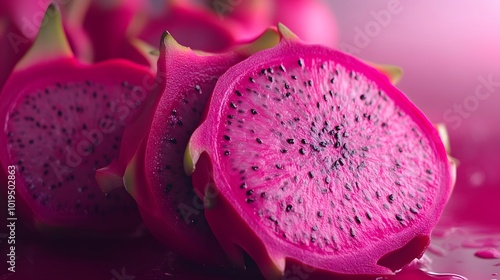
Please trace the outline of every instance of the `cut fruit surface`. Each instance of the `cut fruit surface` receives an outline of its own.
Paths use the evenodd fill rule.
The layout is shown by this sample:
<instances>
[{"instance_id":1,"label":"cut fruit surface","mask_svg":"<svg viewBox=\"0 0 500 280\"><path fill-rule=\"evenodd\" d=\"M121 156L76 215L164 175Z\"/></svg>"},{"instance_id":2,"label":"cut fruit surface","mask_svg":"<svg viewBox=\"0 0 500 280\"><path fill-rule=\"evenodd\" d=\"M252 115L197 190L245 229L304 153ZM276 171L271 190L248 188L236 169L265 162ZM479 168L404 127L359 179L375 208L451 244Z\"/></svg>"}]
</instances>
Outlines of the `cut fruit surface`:
<instances>
[{"instance_id":1,"label":"cut fruit surface","mask_svg":"<svg viewBox=\"0 0 500 280\"><path fill-rule=\"evenodd\" d=\"M240 261L241 248L253 258L268 278L280 277L290 260L333 274L388 275L421 255L428 244L430 231L435 224L451 192L452 172L444 147L436 130L420 111L378 71L354 58L326 47L303 44L281 25L282 41L277 47L260 52L232 68L221 77L208 104L204 120L191 138L186 151L185 164L186 172L193 173L193 184L205 203L207 220L222 246L231 257Z\"/></svg>"}]
</instances>

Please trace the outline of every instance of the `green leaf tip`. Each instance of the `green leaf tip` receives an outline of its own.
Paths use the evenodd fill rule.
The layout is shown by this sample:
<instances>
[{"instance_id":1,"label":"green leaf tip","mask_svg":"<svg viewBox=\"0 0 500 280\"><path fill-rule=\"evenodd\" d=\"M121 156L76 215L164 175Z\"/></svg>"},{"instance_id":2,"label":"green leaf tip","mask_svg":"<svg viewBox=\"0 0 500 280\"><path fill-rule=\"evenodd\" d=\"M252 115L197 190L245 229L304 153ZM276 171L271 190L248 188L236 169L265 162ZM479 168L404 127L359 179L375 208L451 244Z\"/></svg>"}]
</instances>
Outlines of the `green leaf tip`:
<instances>
[{"instance_id":1,"label":"green leaf tip","mask_svg":"<svg viewBox=\"0 0 500 280\"><path fill-rule=\"evenodd\" d=\"M287 27L283 24L282 23L278 23L278 25L277 25L279 33L282 37L284 39L288 41L291 41L300 40L298 36L294 33Z\"/></svg>"},{"instance_id":2,"label":"green leaf tip","mask_svg":"<svg viewBox=\"0 0 500 280\"><path fill-rule=\"evenodd\" d=\"M55 59L74 57L63 27L62 17L59 8L52 2L48 7L46 11L38 33L33 44L29 50L16 66L16 70L24 69L34 64L44 61L57 60Z\"/></svg>"},{"instance_id":3,"label":"green leaf tip","mask_svg":"<svg viewBox=\"0 0 500 280\"><path fill-rule=\"evenodd\" d=\"M364 62L373 67L388 78L391 83L391 84L396 85L401 79L403 75L403 70L400 66L390 65L380 64L368 61Z\"/></svg>"},{"instance_id":4,"label":"green leaf tip","mask_svg":"<svg viewBox=\"0 0 500 280\"><path fill-rule=\"evenodd\" d=\"M261 35L251 42L246 44L244 44L236 49L236 52L249 56L257 52L274 47L278 44L280 40L280 36L276 27L270 27L261 34Z\"/></svg>"},{"instance_id":5,"label":"green leaf tip","mask_svg":"<svg viewBox=\"0 0 500 280\"><path fill-rule=\"evenodd\" d=\"M172 34L167 31L164 31L161 37L160 48L160 49L164 48L167 49L171 49L186 50L191 49L180 44L176 41L172 35Z\"/></svg>"}]
</instances>

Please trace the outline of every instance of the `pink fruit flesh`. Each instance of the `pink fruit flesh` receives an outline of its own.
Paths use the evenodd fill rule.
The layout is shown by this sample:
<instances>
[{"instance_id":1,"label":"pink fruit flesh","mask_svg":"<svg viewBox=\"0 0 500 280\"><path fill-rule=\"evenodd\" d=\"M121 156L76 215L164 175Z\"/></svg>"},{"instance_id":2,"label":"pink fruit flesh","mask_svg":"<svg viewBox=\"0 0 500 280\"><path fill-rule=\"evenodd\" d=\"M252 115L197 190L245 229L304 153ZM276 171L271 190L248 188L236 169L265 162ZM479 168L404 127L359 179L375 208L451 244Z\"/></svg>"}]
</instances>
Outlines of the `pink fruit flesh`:
<instances>
[{"instance_id":1,"label":"pink fruit flesh","mask_svg":"<svg viewBox=\"0 0 500 280\"><path fill-rule=\"evenodd\" d=\"M206 101L209 97L218 78L231 66L248 57L242 49L217 55L209 54L197 54L188 48L180 46L169 33L164 33L161 46L156 87L148 100L140 116L125 132L124 145L119 158L112 165L97 172L97 176L103 187L109 190L109 177L120 178L123 174L124 166L128 166L124 178L126 187L137 202L146 225L155 236L170 248L190 259L205 264L223 264L228 262L205 221L203 210L203 204L194 192L189 177L185 175L182 164L184 151L189 137L198 124ZM275 31L269 30L251 46L263 43L273 34L277 43L277 35ZM143 136L138 141L138 135ZM129 142L132 137L136 139Z\"/></svg>"},{"instance_id":2,"label":"pink fruit flesh","mask_svg":"<svg viewBox=\"0 0 500 280\"><path fill-rule=\"evenodd\" d=\"M19 195L19 200L27 206L26 213L31 213L33 221L39 227L79 229L85 234L87 229L91 233L125 232L134 228L141 222L133 199L123 190L117 190L105 196L97 186L94 176L95 170L106 165L117 156L124 127L134 117L137 108L146 96L143 80L152 76L148 69L120 59L94 65L85 65L76 60L70 50L61 27L60 17L56 8L51 5L48 9L48 23L41 30L32 48L18 65L6 84L1 94L0 118L4 132L0 138L2 170L7 170L7 165L17 165L16 189Z\"/></svg>"},{"instance_id":3,"label":"pink fruit flesh","mask_svg":"<svg viewBox=\"0 0 500 280\"><path fill-rule=\"evenodd\" d=\"M233 259L242 260L240 247L253 258L268 279L281 277L286 265L295 262L315 268L318 273L339 274L388 275L421 255L428 244L430 231L437 221L450 194L452 185L452 171L443 145L436 130L416 107L383 76L374 69L351 57L325 47L304 45L281 26L285 37L278 47L261 52L232 68L221 77L209 102L205 120L193 135L187 148L185 167L188 172L194 171L193 184L205 202L205 214L214 233L225 250Z\"/></svg>"}]
</instances>

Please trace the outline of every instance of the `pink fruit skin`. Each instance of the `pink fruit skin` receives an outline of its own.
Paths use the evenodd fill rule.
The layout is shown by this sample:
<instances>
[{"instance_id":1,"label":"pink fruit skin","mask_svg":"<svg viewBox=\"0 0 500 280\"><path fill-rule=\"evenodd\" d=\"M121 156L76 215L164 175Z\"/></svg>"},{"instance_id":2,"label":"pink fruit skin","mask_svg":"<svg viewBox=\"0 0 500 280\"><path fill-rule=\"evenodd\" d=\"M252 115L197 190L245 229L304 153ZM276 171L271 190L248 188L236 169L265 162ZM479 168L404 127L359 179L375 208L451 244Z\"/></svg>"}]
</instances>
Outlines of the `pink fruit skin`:
<instances>
[{"instance_id":1,"label":"pink fruit skin","mask_svg":"<svg viewBox=\"0 0 500 280\"><path fill-rule=\"evenodd\" d=\"M2 8L3 14L0 14L0 49L2 53L3 60L0 66L0 91L15 65L31 46L40 26L44 14L49 2L30 0L10 1L4 0ZM87 35L77 23L70 20L65 20L65 29L68 35L68 39L77 57L83 61L88 62L92 60L92 51L89 39ZM74 15L68 12L66 16L70 17Z\"/></svg>"},{"instance_id":2,"label":"pink fruit skin","mask_svg":"<svg viewBox=\"0 0 500 280\"><path fill-rule=\"evenodd\" d=\"M210 8L216 17L220 18L225 25L234 27L234 36L238 39L247 39L252 38L261 33L267 26L282 23L286 25L305 41L310 43L321 44L332 47L336 47L338 34L336 20L331 8L327 6L325 1L321 0L245 0L241 1L207 0L203 3L206 7Z\"/></svg>"},{"instance_id":3,"label":"pink fruit skin","mask_svg":"<svg viewBox=\"0 0 500 280\"><path fill-rule=\"evenodd\" d=\"M239 201L228 190L230 184L234 186L238 182L230 182L225 176L224 168L229 168L218 161L225 158L218 154L219 149L215 141L207 143L206 139L221 139L217 128L225 112L219 111L219 104L225 104L228 97L219 91L225 92L227 88L233 93L232 81L240 79L239 75L259 62L250 59L234 67L221 78L207 107L204 120L190 140L186 154L191 159L185 162L186 170L192 170L190 166L194 163L193 185L203 199L208 199L205 195L207 188L215 188L217 195L206 207L205 215L216 236L226 252L237 263L242 262L242 251L246 251L257 263L265 276L270 279L276 279L284 269L285 257L292 263L298 258L308 265L317 266L314 274L323 275L333 274L325 264L332 262L331 256L304 256L301 250L296 251L283 242L261 231L257 223L247 221L253 220L248 212L243 211ZM414 118L420 122L424 133L430 137L435 145L437 156L444 163L435 165L443 176L442 181L443 189L437 195L434 206L415 228L405 229L389 240L384 240L375 247L363 248L363 257L349 258L338 258L333 261L336 272L343 274L390 274L416 258L421 257L429 242L430 232L435 225L451 193L454 173L449 165L446 153L437 132L428 120L414 106L407 98L389 84L388 80L373 69L368 71L366 65L349 57L348 66L377 80L384 92L389 93L404 110L415 114ZM264 51L254 56L264 61L283 56L282 52L300 52L299 42L292 42L283 42L276 48ZM326 53L340 61L346 60L343 54L325 50L321 46L300 55L305 56L312 53L322 54ZM228 229L227 224L238 225Z\"/></svg>"},{"instance_id":4,"label":"pink fruit skin","mask_svg":"<svg viewBox=\"0 0 500 280\"><path fill-rule=\"evenodd\" d=\"M104 189L109 189L117 185L109 185L115 178L119 182L123 175L126 189L135 198L145 223L152 233L169 248L189 259L204 264L228 264L227 260L205 221L201 202L197 202L197 197L192 191L190 180L183 172L182 158L190 133L196 128L205 103L212 91L216 81L228 68L246 58L247 54L236 50L216 55L207 53L200 55L185 47L179 45L170 33L163 33L156 81L151 81L152 91L138 118L125 130L119 157L110 166L98 170L96 177ZM159 166L170 166L162 172L157 172ZM191 215L197 223L189 224ZM165 184L170 182L171 187L166 191ZM277 37L275 30L264 33L273 34ZM165 136L173 140L166 140ZM164 155L159 155L160 150Z\"/></svg>"},{"instance_id":5,"label":"pink fruit skin","mask_svg":"<svg viewBox=\"0 0 500 280\"><path fill-rule=\"evenodd\" d=\"M0 51L2 54L2 62L0 66L0 91L15 65L19 60L27 51L31 42L23 37L19 37L21 33L16 27L13 23L4 18L4 20L0 22Z\"/></svg>"},{"instance_id":6,"label":"pink fruit skin","mask_svg":"<svg viewBox=\"0 0 500 280\"><path fill-rule=\"evenodd\" d=\"M116 84L121 83L122 77L130 77L131 81L137 79L140 84L143 76L152 75L145 69L127 61L111 61L90 66L83 65L73 58L60 60L56 62L52 61L47 64L40 64L25 70L14 73L6 84L2 93L2 106L0 106L0 115L2 120L6 119L6 114L16 97L17 93L22 92L26 80L30 80L32 84L51 84L46 78L53 79L53 84L64 79L73 80L77 77L105 77L112 73L117 79ZM135 204L124 190L115 190L121 192L121 196L128 201L130 209L127 215L115 215L102 218L81 216L77 217L62 214L55 216L49 212L43 213L44 210L36 205L31 205L33 202L18 168L16 177L17 207L27 224L36 226L40 224L57 227L84 229L106 234L113 232L126 234L137 227L140 222L139 214L134 211ZM11 155L7 149L2 148L0 152L2 159L2 173L7 169L7 165L13 163L9 159ZM95 202L105 208L108 202L103 193L102 197ZM5 133L0 139L0 147L7 147L8 143ZM45 79L41 81L31 78L39 75L44 72ZM2 181L2 188L6 188L5 181ZM95 190L97 183L90 188Z\"/></svg>"},{"instance_id":7,"label":"pink fruit skin","mask_svg":"<svg viewBox=\"0 0 500 280\"><path fill-rule=\"evenodd\" d=\"M203 8L192 5L188 5L179 1L173 1L165 6L160 7L160 12L155 15L149 15L146 23L137 36L152 45L157 45L158 39L165 30L172 34L180 44L197 50L201 50L209 52L221 52L230 49L238 40L233 31L234 26L228 25Z\"/></svg>"},{"instance_id":8,"label":"pink fruit skin","mask_svg":"<svg viewBox=\"0 0 500 280\"><path fill-rule=\"evenodd\" d=\"M93 0L90 5L83 21L84 28L89 35L94 51L94 61L98 62L113 58L126 58L144 65L147 65L145 61L142 61L136 57L128 55L124 48L130 48L127 32L131 26L134 18L145 3L145 1L137 0L97 1ZM158 43L159 36L153 46L156 46Z\"/></svg>"},{"instance_id":9,"label":"pink fruit skin","mask_svg":"<svg viewBox=\"0 0 500 280\"><path fill-rule=\"evenodd\" d=\"M72 184L63 184L60 178L61 187L70 186L75 188L63 188L54 193L44 194L53 199L53 194L64 203L74 203L74 197L79 183L86 184L88 188L87 192L95 195L96 201L94 205L104 211L109 210L109 215L94 216L87 214L87 210L73 211L72 204L68 211L58 211L55 204L52 208L43 206L30 192L22 174L23 170L21 166L31 159L25 158L25 162L20 163L11 159L18 151L11 147L16 146L8 139L9 120L12 116L11 111L20 97L27 91L53 86L65 81L85 83L87 79L90 83L95 81L118 87L123 86L124 79L136 87L142 87L144 80L154 76L148 69L125 60L115 60L93 65L84 64L74 57L64 37L61 19L58 9L51 5L47 10L47 26L41 30L33 47L23 59L6 83L0 96L0 116L4 124L5 133L0 137L0 149L3 178L7 176L8 165L16 165L16 190L18 210L24 221L28 226L50 230L55 229L75 230L73 234L106 234L113 233L121 235L126 235L140 224L140 218L133 200L124 190L117 190L112 196L119 194L123 200L117 203L124 207L117 211L111 209L112 204L98 188L92 177L85 181ZM37 173L31 174L36 179L31 178L36 190L42 193L46 190L41 186L37 176L46 176L45 180L53 179L57 172L48 170L46 174ZM110 89L108 94L117 98L121 97L121 92ZM54 151L53 157L63 157L60 145ZM131 110L125 118L119 120L125 122L127 117L132 118L135 111ZM101 149L108 144L104 142L95 145L97 149ZM26 170L35 170L41 166L26 166ZM85 202L86 196L82 194L77 198ZM2 181L2 188L7 188L6 181ZM116 136L117 131L108 132ZM68 170L79 171L77 167ZM39 145L46 145L42 141ZM38 106L45 105L41 102ZM35 112L37 107L32 107ZM30 83L26 84L29 79Z\"/></svg>"},{"instance_id":10,"label":"pink fruit skin","mask_svg":"<svg viewBox=\"0 0 500 280\"><path fill-rule=\"evenodd\" d=\"M210 0L206 0L202 3L208 10L209 8L217 18L226 25L234 25L236 34L234 35L240 40L247 40L255 37L262 33L268 26L273 25L273 14L275 10L275 0L246 0L242 1ZM192 5L197 5L196 1L192 1Z\"/></svg>"}]
</instances>

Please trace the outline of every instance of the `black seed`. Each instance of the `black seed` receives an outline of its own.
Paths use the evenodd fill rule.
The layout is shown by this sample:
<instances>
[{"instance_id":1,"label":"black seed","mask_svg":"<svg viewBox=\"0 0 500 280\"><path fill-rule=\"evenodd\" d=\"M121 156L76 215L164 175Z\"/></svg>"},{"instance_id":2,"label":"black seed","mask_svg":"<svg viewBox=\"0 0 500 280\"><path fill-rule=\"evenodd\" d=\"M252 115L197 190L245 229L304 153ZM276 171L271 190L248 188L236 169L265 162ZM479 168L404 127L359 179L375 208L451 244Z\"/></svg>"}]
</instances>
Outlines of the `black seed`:
<instances>
[{"instance_id":1,"label":"black seed","mask_svg":"<svg viewBox=\"0 0 500 280\"><path fill-rule=\"evenodd\" d=\"M251 167L253 171L254 170L255 171L259 169L259 167L257 166L253 166Z\"/></svg>"},{"instance_id":2,"label":"black seed","mask_svg":"<svg viewBox=\"0 0 500 280\"><path fill-rule=\"evenodd\" d=\"M308 80L308 82L307 82L309 86L312 86L313 85L312 80Z\"/></svg>"},{"instance_id":3,"label":"black seed","mask_svg":"<svg viewBox=\"0 0 500 280\"><path fill-rule=\"evenodd\" d=\"M294 144L294 142L295 144L294 139L287 139L287 142L290 144Z\"/></svg>"},{"instance_id":4,"label":"black seed","mask_svg":"<svg viewBox=\"0 0 500 280\"><path fill-rule=\"evenodd\" d=\"M170 183L166 185L164 189L165 194L166 193L169 193L172 188L173 188L173 184L171 183Z\"/></svg>"},{"instance_id":5,"label":"black seed","mask_svg":"<svg viewBox=\"0 0 500 280\"><path fill-rule=\"evenodd\" d=\"M225 135L224 134L223 138L228 141L232 140L231 139L229 136Z\"/></svg>"},{"instance_id":6,"label":"black seed","mask_svg":"<svg viewBox=\"0 0 500 280\"><path fill-rule=\"evenodd\" d=\"M262 144L263 143L261 139L260 138L256 138L257 143Z\"/></svg>"},{"instance_id":7,"label":"black seed","mask_svg":"<svg viewBox=\"0 0 500 280\"><path fill-rule=\"evenodd\" d=\"M368 212L366 212L366 217L370 220L372 220L372 217L370 213Z\"/></svg>"},{"instance_id":8,"label":"black seed","mask_svg":"<svg viewBox=\"0 0 500 280\"><path fill-rule=\"evenodd\" d=\"M321 218L322 216L323 218L323 214L322 211L318 211L317 214L317 216Z\"/></svg>"},{"instance_id":9,"label":"black seed","mask_svg":"<svg viewBox=\"0 0 500 280\"><path fill-rule=\"evenodd\" d=\"M312 228L313 231L318 231L318 229L317 225L314 225Z\"/></svg>"},{"instance_id":10,"label":"black seed","mask_svg":"<svg viewBox=\"0 0 500 280\"><path fill-rule=\"evenodd\" d=\"M291 77L293 80L297 80L297 76L293 75L291 75Z\"/></svg>"},{"instance_id":11,"label":"black seed","mask_svg":"<svg viewBox=\"0 0 500 280\"><path fill-rule=\"evenodd\" d=\"M255 199L253 198L247 198L246 201L247 203L251 203L255 202Z\"/></svg>"},{"instance_id":12,"label":"black seed","mask_svg":"<svg viewBox=\"0 0 500 280\"><path fill-rule=\"evenodd\" d=\"M321 150L320 149L318 146L314 145L310 145L313 150L317 152Z\"/></svg>"},{"instance_id":13,"label":"black seed","mask_svg":"<svg viewBox=\"0 0 500 280\"><path fill-rule=\"evenodd\" d=\"M304 66L304 61L301 59L299 59L298 62L299 66L302 67Z\"/></svg>"},{"instance_id":14,"label":"black seed","mask_svg":"<svg viewBox=\"0 0 500 280\"><path fill-rule=\"evenodd\" d=\"M361 224L361 220L359 216L355 216L355 220L357 224Z\"/></svg>"},{"instance_id":15,"label":"black seed","mask_svg":"<svg viewBox=\"0 0 500 280\"><path fill-rule=\"evenodd\" d=\"M226 150L224 153L225 157L226 156L230 155L230 152Z\"/></svg>"},{"instance_id":16,"label":"black seed","mask_svg":"<svg viewBox=\"0 0 500 280\"><path fill-rule=\"evenodd\" d=\"M311 179L314 178L314 175L312 171L309 171L308 174Z\"/></svg>"},{"instance_id":17,"label":"black seed","mask_svg":"<svg viewBox=\"0 0 500 280\"><path fill-rule=\"evenodd\" d=\"M236 95L241 97L242 95L240 91L236 90L235 93Z\"/></svg>"},{"instance_id":18,"label":"black seed","mask_svg":"<svg viewBox=\"0 0 500 280\"><path fill-rule=\"evenodd\" d=\"M419 203L416 204L416 205L418 209L422 209L422 205Z\"/></svg>"},{"instance_id":19,"label":"black seed","mask_svg":"<svg viewBox=\"0 0 500 280\"><path fill-rule=\"evenodd\" d=\"M397 150L401 153L404 151L402 150L404 149L400 148Z\"/></svg>"},{"instance_id":20,"label":"black seed","mask_svg":"<svg viewBox=\"0 0 500 280\"><path fill-rule=\"evenodd\" d=\"M266 193L264 192L263 191L260 195L262 199L263 198L266 197Z\"/></svg>"},{"instance_id":21,"label":"black seed","mask_svg":"<svg viewBox=\"0 0 500 280\"><path fill-rule=\"evenodd\" d=\"M301 142L303 144L307 144L307 143L306 139L302 139Z\"/></svg>"},{"instance_id":22,"label":"black seed","mask_svg":"<svg viewBox=\"0 0 500 280\"><path fill-rule=\"evenodd\" d=\"M393 203L395 199L394 195L392 194L390 194L387 198L390 203Z\"/></svg>"},{"instance_id":23,"label":"black seed","mask_svg":"<svg viewBox=\"0 0 500 280\"><path fill-rule=\"evenodd\" d=\"M418 210L414 209L416 208L411 207L410 210L410 212L414 214L418 214Z\"/></svg>"},{"instance_id":24,"label":"black seed","mask_svg":"<svg viewBox=\"0 0 500 280\"><path fill-rule=\"evenodd\" d=\"M254 78L250 77L249 80L251 83L255 83L255 82Z\"/></svg>"},{"instance_id":25,"label":"black seed","mask_svg":"<svg viewBox=\"0 0 500 280\"><path fill-rule=\"evenodd\" d=\"M327 145L327 143L325 142L321 142L319 143L321 147L326 147Z\"/></svg>"},{"instance_id":26,"label":"black seed","mask_svg":"<svg viewBox=\"0 0 500 280\"><path fill-rule=\"evenodd\" d=\"M362 147L361 150L364 151L368 151L369 149L369 148L365 146L366 147Z\"/></svg>"},{"instance_id":27,"label":"black seed","mask_svg":"<svg viewBox=\"0 0 500 280\"><path fill-rule=\"evenodd\" d=\"M257 111L254 109L249 110L251 111L251 113L255 115L256 113L257 115Z\"/></svg>"},{"instance_id":28,"label":"black seed","mask_svg":"<svg viewBox=\"0 0 500 280\"><path fill-rule=\"evenodd\" d=\"M279 66L281 71L285 72L286 70L284 66L282 65Z\"/></svg>"},{"instance_id":29,"label":"black seed","mask_svg":"<svg viewBox=\"0 0 500 280\"><path fill-rule=\"evenodd\" d=\"M330 177L326 177L325 179L325 183L329 184L331 180Z\"/></svg>"},{"instance_id":30,"label":"black seed","mask_svg":"<svg viewBox=\"0 0 500 280\"><path fill-rule=\"evenodd\" d=\"M246 193L246 195L250 196L251 195L254 193L254 190L250 189L252 190L248 190Z\"/></svg>"},{"instance_id":31,"label":"black seed","mask_svg":"<svg viewBox=\"0 0 500 280\"><path fill-rule=\"evenodd\" d=\"M283 166L280 164L276 164L276 168L279 169L283 169Z\"/></svg>"},{"instance_id":32,"label":"black seed","mask_svg":"<svg viewBox=\"0 0 500 280\"><path fill-rule=\"evenodd\" d=\"M335 78L333 78L329 81L333 84L335 82Z\"/></svg>"},{"instance_id":33,"label":"black seed","mask_svg":"<svg viewBox=\"0 0 500 280\"><path fill-rule=\"evenodd\" d=\"M428 169L427 168L426 173L432 175L433 174L432 170Z\"/></svg>"},{"instance_id":34,"label":"black seed","mask_svg":"<svg viewBox=\"0 0 500 280\"><path fill-rule=\"evenodd\" d=\"M363 93L360 97L361 100L365 100L366 98L366 97Z\"/></svg>"},{"instance_id":35,"label":"black seed","mask_svg":"<svg viewBox=\"0 0 500 280\"><path fill-rule=\"evenodd\" d=\"M231 101L230 106L231 108L235 109L238 107L232 102Z\"/></svg>"},{"instance_id":36,"label":"black seed","mask_svg":"<svg viewBox=\"0 0 500 280\"><path fill-rule=\"evenodd\" d=\"M338 160L341 166L344 166L345 164L345 162L343 158L341 158Z\"/></svg>"},{"instance_id":37,"label":"black seed","mask_svg":"<svg viewBox=\"0 0 500 280\"><path fill-rule=\"evenodd\" d=\"M335 148L339 148L341 145L341 143L340 142L336 142L334 145Z\"/></svg>"},{"instance_id":38,"label":"black seed","mask_svg":"<svg viewBox=\"0 0 500 280\"><path fill-rule=\"evenodd\" d=\"M356 236L355 232L353 228L350 228L350 235L351 237L355 237Z\"/></svg>"},{"instance_id":39,"label":"black seed","mask_svg":"<svg viewBox=\"0 0 500 280\"><path fill-rule=\"evenodd\" d=\"M283 153L287 153L287 150L285 149L281 149L280 152Z\"/></svg>"},{"instance_id":40,"label":"black seed","mask_svg":"<svg viewBox=\"0 0 500 280\"><path fill-rule=\"evenodd\" d=\"M302 147L299 151L300 154L305 155L305 151Z\"/></svg>"},{"instance_id":41,"label":"black seed","mask_svg":"<svg viewBox=\"0 0 500 280\"><path fill-rule=\"evenodd\" d=\"M199 85L195 85L195 90L199 93L203 92L201 91L201 87Z\"/></svg>"},{"instance_id":42,"label":"black seed","mask_svg":"<svg viewBox=\"0 0 500 280\"><path fill-rule=\"evenodd\" d=\"M352 191L352 188L350 184L346 183L345 186L345 187L348 191Z\"/></svg>"},{"instance_id":43,"label":"black seed","mask_svg":"<svg viewBox=\"0 0 500 280\"><path fill-rule=\"evenodd\" d=\"M346 132L344 132L343 135L343 137L348 138L349 136L350 135Z\"/></svg>"},{"instance_id":44,"label":"black seed","mask_svg":"<svg viewBox=\"0 0 500 280\"><path fill-rule=\"evenodd\" d=\"M395 216L398 221L403 221L404 219L400 214L396 214Z\"/></svg>"},{"instance_id":45,"label":"black seed","mask_svg":"<svg viewBox=\"0 0 500 280\"><path fill-rule=\"evenodd\" d=\"M246 183L242 183L240 186L241 189L246 189L247 188L247 184Z\"/></svg>"},{"instance_id":46,"label":"black seed","mask_svg":"<svg viewBox=\"0 0 500 280\"><path fill-rule=\"evenodd\" d=\"M293 206L289 204L289 205L286 206L286 212L290 212L292 210Z\"/></svg>"}]
</instances>

